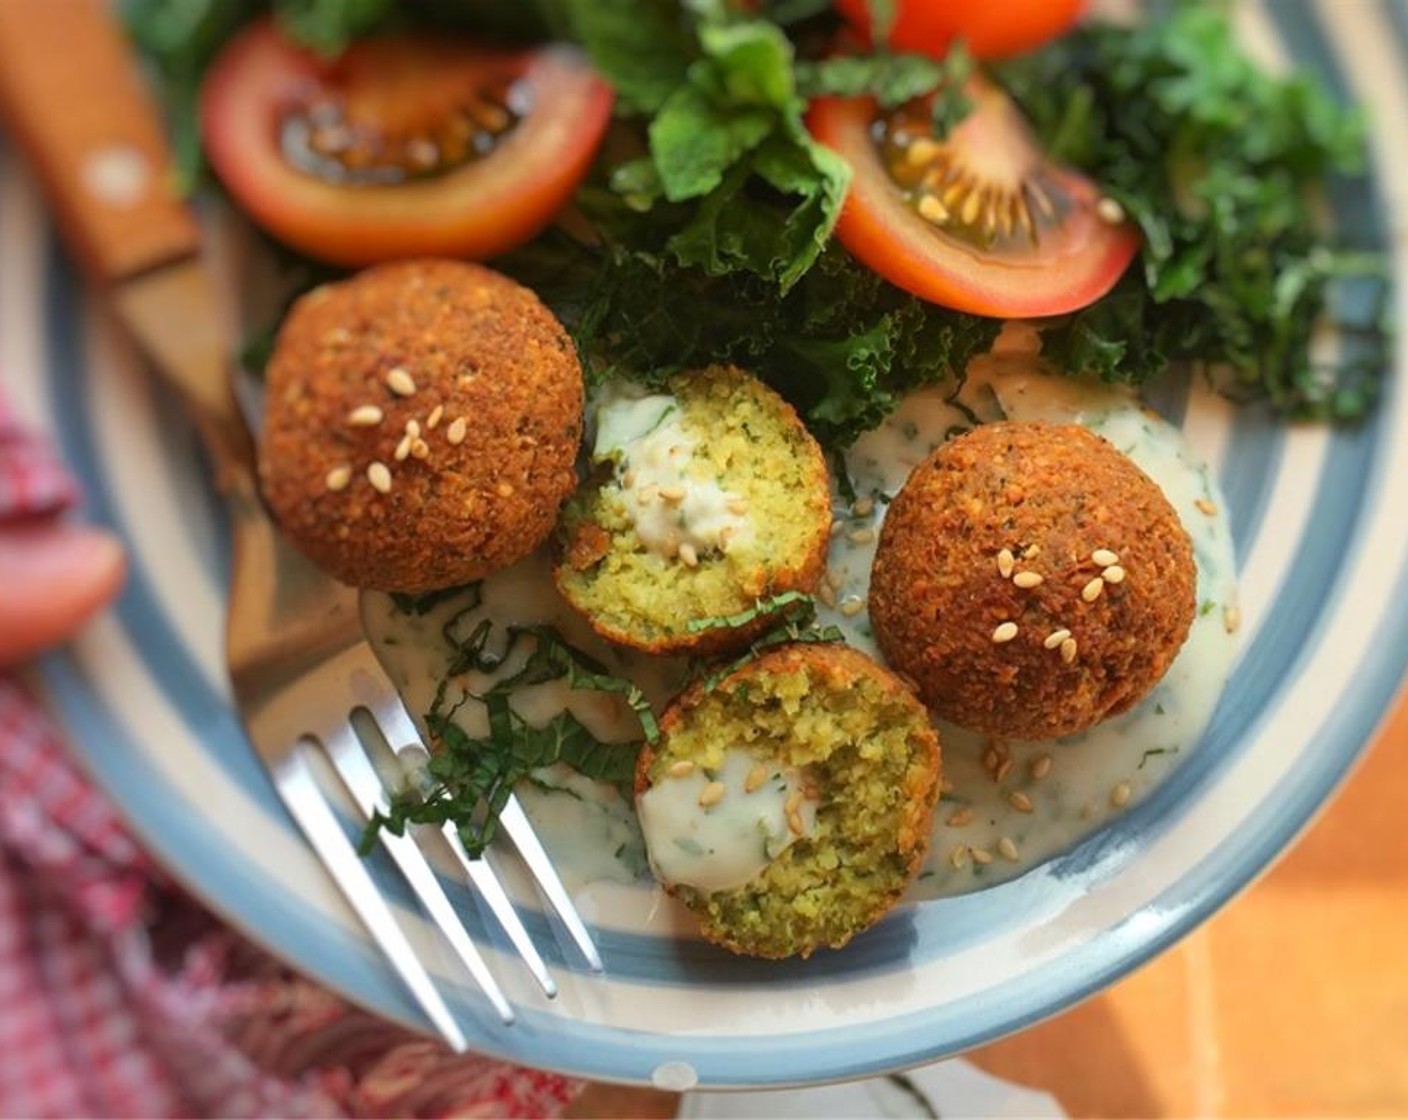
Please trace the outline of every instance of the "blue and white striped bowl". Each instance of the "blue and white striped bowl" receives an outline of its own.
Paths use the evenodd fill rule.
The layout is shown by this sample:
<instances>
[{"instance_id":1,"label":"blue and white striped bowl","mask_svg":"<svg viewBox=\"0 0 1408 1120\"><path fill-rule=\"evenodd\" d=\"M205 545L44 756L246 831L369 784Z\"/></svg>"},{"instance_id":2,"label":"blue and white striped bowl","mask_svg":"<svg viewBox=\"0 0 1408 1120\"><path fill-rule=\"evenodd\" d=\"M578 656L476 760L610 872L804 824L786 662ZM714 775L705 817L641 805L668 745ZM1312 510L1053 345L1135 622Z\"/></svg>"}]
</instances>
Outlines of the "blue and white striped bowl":
<instances>
[{"instance_id":1,"label":"blue and white striped bowl","mask_svg":"<svg viewBox=\"0 0 1408 1120\"><path fill-rule=\"evenodd\" d=\"M857 1077L937 1058L1033 1023L1106 985L1173 942L1247 884L1295 837L1340 782L1391 703L1408 657L1408 394L1393 382L1372 421L1352 430L1283 426L1253 408L1234 410L1197 389L1164 403L1219 472L1237 539L1246 648L1203 743L1152 798L1065 856L984 893L908 908L839 953L785 964L735 960L690 938L653 935L593 918L608 966L605 980L584 975L570 953L558 955L564 994L549 1004L516 979L522 969L490 943L490 955L520 1008L520 1023L505 1030L448 962L439 973L478 1050L600 1079L725 1087L775 1085ZM44 222L33 188L9 158L0 172L0 367L22 410L50 428L88 488L91 516L120 530L135 554L131 582L116 609L71 650L43 662L41 680L89 767L161 861L213 907L280 956L359 1003L416 1026L422 1021L289 822L244 743L222 675L221 635L227 535L187 424L81 293ZM1264 0L1235 6L1249 47L1272 65L1300 64L1371 111L1377 173L1374 190L1335 198L1340 223L1384 242L1401 261L1408 174L1408 7L1403 0ZM553 941L548 922L537 919L540 940Z\"/></svg>"}]
</instances>

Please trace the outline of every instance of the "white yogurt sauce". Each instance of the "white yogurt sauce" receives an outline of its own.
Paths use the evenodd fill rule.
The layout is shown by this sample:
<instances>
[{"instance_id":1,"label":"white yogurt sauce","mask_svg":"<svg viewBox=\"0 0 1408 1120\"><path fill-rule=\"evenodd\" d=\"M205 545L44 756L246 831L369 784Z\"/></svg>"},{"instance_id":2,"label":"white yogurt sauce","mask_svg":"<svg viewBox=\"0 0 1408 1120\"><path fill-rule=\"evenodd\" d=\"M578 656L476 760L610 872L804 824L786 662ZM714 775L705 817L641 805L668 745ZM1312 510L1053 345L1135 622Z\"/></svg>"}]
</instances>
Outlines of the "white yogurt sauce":
<instances>
[{"instance_id":1,"label":"white yogurt sauce","mask_svg":"<svg viewBox=\"0 0 1408 1120\"><path fill-rule=\"evenodd\" d=\"M846 459L860 501L853 507L839 497L820 621L840 626L852 645L876 654L865 606L869 574L886 500L946 436L979 420L1040 419L1087 424L1132 458L1166 492L1193 540L1198 569L1198 611L1188 641L1163 680L1137 708L1082 733L1045 744L997 743L940 722L945 778L929 860L910 897L929 898L962 893L1011 877L1070 846L1149 793L1196 745L1209 720L1236 653L1236 591L1233 549L1222 500L1208 469L1194 458L1175 428L1144 410L1130 392L1040 374L1025 340L1009 331L994 354L975 360L957 404L936 389L913 393L883 425L859 439ZM766 838L785 839L775 828L786 795L779 791L742 794L746 770L741 751L714 777L730 786L723 802L737 813L701 813L697 798L708 778L665 779L641 808L652 834L651 854L662 877L698 885L743 883L762 870ZM645 871L644 847L635 817L617 789L556 768L538 774L519 794L571 889L599 879L629 880ZM640 685L659 712L685 679L685 662L633 654L600 641L557 595L546 559L539 555L483 582L481 608L459 620L462 628L488 617L499 625L543 622L558 626L566 639ZM449 659L440 630L466 600L445 601L420 618L402 614L387 596L369 593L362 598L367 631L414 712L427 711ZM618 697L569 690L558 681L516 691L514 710L537 725L567 707L605 742L639 737L638 723ZM611 459L613 446L639 466L641 446L679 446L667 396L636 396L598 415L596 453ZM523 646L494 674L469 673L463 683L477 691L522 662ZM472 736L487 733L481 706L470 702L455 717ZM696 856L677 838L691 838L709 858Z\"/></svg>"},{"instance_id":2,"label":"white yogurt sauce","mask_svg":"<svg viewBox=\"0 0 1408 1120\"><path fill-rule=\"evenodd\" d=\"M611 673L634 680L658 711L677 692L687 667L683 658L648 657L604 642L562 599L552 582L550 559L542 552L496 574L479 584L479 606L469 610L474 597L466 592L441 601L421 616L403 614L390 596L369 591L362 595L362 621L372 645L405 699L408 708L419 717L429 710L454 654L444 635L448 625L460 636L468 636L483 620L493 623L491 652L508 655L493 673L467 672L455 682L471 692L479 693L521 668L531 649L531 638L508 646L508 626L553 625L570 644L600 660ZM639 721L618 695L569 689L562 680L514 689L510 707L532 725L542 725L566 708L605 743L639 739ZM483 705L470 702L455 712L455 722L474 738L489 733Z\"/></svg>"},{"instance_id":3,"label":"white yogurt sauce","mask_svg":"<svg viewBox=\"0 0 1408 1120\"><path fill-rule=\"evenodd\" d=\"M528 781L520 785L516 794L526 813L534 821L539 837L561 868L567 862L570 873L568 885L605 881L632 883L648 873L644 843L630 799L614 786L593 780L564 765L535 770ZM559 853L572 852L571 861L566 861Z\"/></svg>"},{"instance_id":4,"label":"white yogurt sauce","mask_svg":"<svg viewBox=\"0 0 1408 1120\"><path fill-rule=\"evenodd\" d=\"M697 767L686 774L662 778L637 801L637 810L651 864L658 878L667 883L688 885L709 893L747 885L800 836L809 834L815 826L816 802L803 797L803 776L795 769L761 763L752 750L733 748L725 752L724 763L716 772ZM795 807L802 832L794 833L788 822L788 807ZM724 791L715 802L705 795L710 788ZM757 767L761 783L748 779Z\"/></svg>"},{"instance_id":5,"label":"white yogurt sauce","mask_svg":"<svg viewBox=\"0 0 1408 1120\"><path fill-rule=\"evenodd\" d=\"M956 404L939 389L913 393L880 427L858 439L846 460L864 517L837 496L838 529L830 547L827 598L837 605L820 610L820 620L839 626L853 645L879 657L864 606L885 500L901 487L911 470L952 434L978 420L1015 419L1081 423L1104 436L1161 486L1192 538L1198 570L1198 610L1187 641L1164 678L1141 704L1084 732L1047 743L991 742L983 736L936 719L943 751L944 785L928 861L910 896L926 898L959 893L1007 879L1064 850L1143 797L1194 748L1211 717L1236 655L1237 594L1233 546L1221 496L1207 467L1196 460L1176 428L1141 407L1131 392L1042 374L1021 345L976 360Z\"/></svg>"},{"instance_id":6,"label":"white yogurt sauce","mask_svg":"<svg viewBox=\"0 0 1408 1120\"><path fill-rule=\"evenodd\" d=\"M665 557L676 557L686 543L697 555L728 550L751 540L752 528L740 496L723 489L710 463L695 456L698 444L682 424L679 403L672 395L644 394L614 383L598 393L594 407L596 433L593 461L615 463L614 483L608 485L607 496L630 521L644 546Z\"/></svg>"},{"instance_id":7,"label":"white yogurt sauce","mask_svg":"<svg viewBox=\"0 0 1408 1120\"><path fill-rule=\"evenodd\" d=\"M418 721L429 710L454 654L444 635L447 625L463 637L485 620L494 624L492 650L507 656L494 672L471 671L454 679L454 698L461 688L477 694L520 668L531 650L531 640L523 640L506 650L508 625L553 625L571 645L599 659L611 673L635 681L658 712L683 685L688 663L678 658L649 657L616 647L599 638L561 598L552 581L549 557L541 552L484 580L477 593L465 592L446 598L422 615L406 614L389 595L365 591L361 597L363 625L380 659ZM534 771L515 791L570 891L604 879L630 883L648 874L643 841L630 800L614 785L593 780L560 765ZM634 742L641 736L639 720L619 696L570 688L560 680L515 689L509 698L512 709L536 727L568 709L603 742ZM453 721L473 737L485 737L489 730L483 705L472 700L454 710Z\"/></svg>"}]
</instances>

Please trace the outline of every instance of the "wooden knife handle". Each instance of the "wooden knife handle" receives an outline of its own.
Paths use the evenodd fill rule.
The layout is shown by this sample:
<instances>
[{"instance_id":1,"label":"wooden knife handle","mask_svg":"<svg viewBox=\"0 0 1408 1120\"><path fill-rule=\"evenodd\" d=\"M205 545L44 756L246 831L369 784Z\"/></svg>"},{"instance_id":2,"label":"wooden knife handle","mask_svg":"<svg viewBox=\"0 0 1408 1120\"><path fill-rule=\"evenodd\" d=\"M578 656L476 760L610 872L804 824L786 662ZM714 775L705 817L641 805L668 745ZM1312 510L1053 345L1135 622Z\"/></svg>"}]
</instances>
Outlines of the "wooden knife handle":
<instances>
[{"instance_id":1,"label":"wooden knife handle","mask_svg":"<svg viewBox=\"0 0 1408 1120\"><path fill-rule=\"evenodd\" d=\"M154 102L145 88L107 0L0 0L0 116L43 180L63 234L71 248L98 282L115 282L196 253L200 234L193 217L174 194L170 158Z\"/></svg>"}]
</instances>

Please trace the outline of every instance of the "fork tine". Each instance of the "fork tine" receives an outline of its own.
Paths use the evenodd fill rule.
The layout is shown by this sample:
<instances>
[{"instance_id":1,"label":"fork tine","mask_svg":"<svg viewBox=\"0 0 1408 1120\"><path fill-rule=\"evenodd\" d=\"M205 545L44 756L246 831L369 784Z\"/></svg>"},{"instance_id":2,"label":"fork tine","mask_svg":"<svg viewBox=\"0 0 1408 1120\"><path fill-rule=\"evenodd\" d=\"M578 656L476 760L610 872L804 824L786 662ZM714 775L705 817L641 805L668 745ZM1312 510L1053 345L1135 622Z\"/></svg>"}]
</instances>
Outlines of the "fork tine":
<instances>
[{"instance_id":1,"label":"fork tine","mask_svg":"<svg viewBox=\"0 0 1408 1120\"><path fill-rule=\"evenodd\" d=\"M566 927L570 936L583 954L591 970L595 972L604 972L603 962L591 936L570 898L549 857L516 796L510 796L498 819L550 903Z\"/></svg>"},{"instance_id":2,"label":"fork tine","mask_svg":"<svg viewBox=\"0 0 1408 1120\"><path fill-rule=\"evenodd\" d=\"M442 830L451 850L462 867L549 998L557 996L557 986L500 881L485 859L471 857L464 845L455 826L446 822Z\"/></svg>"},{"instance_id":3,"label":"fork tine","mask_svg":"<svg viewBox=\"0 0 1408 1120\"><path fill-rule=\"evenodd\" d=\"M547 996L552 999L558 992L558 987L496 874L486 860L470 858L454 825L446 823L442 832L454 856ZM422 743L418 728L397 693L390 692L379 700L376 715L380 723L382 734L393 748Z\"/></svg>"},{"instance_id":4,"label":"fork tine","mask_svg":"<svg viewBox=\"0 0 1408 1120\"><path fill-rule=\"evenodd\" d=\"M600 954L525 812L515 797L511 796L500 815L500 823L552 907L558 914L592 971L603 972L604 967ZM421 742L419 730L397 695L380 705L376 715L392 748ZM475 865L484 863L469 858L453 829L447 825L446 832L452 848L466 863L466 870L473 878ZM517 945L514 930L505 922L503 926ZM521 931L521 924L515 915L513 921ZM485 870L491 877L493 872L484 865ZM494 885L503 893L495 877ZM553 990L544 985L550 996Z\"/></svg>"},{"instance_id":5,"label":"fork tine","mask_svg":"<svg viewBox=\"0 0 1408 1120\"><path fill-rule=\"evenodd\" d=\"M277 792L345 896L442 1037L457 1054L468 1048L465 1036L399 925L359 856L342 831L309 768L300 743L269 767Z\"/></svg>"},{"instance_id":6,"label":"fork tine","mask_svg":"<svg viewBox=\"0 0 1408 1120\"><path fill-rule=\"evenodd\" d=\"M434 921L492 1004L504 1023L513 1024L515 1017L512 1008L445 894L422 851L409 834L397 836L383 828L379 833L380 841L393 858ZM369 819L374 811L388 812L385 788L350 725L343 725L322 741L324 748L335 769L362 811Z\"/></svg>"},{"instance_id":7,"label":"fork tine","mask_svg":"<svg viewBox=\"0 0 1408 1120\"><path fill-rule=\"evenodd\" d=\"M393 751L412 745L424 748L424 743L419 728L392 686L387 682L386 693L379 697L372 712L386 741Z\"/></svg>"}]
</instances>

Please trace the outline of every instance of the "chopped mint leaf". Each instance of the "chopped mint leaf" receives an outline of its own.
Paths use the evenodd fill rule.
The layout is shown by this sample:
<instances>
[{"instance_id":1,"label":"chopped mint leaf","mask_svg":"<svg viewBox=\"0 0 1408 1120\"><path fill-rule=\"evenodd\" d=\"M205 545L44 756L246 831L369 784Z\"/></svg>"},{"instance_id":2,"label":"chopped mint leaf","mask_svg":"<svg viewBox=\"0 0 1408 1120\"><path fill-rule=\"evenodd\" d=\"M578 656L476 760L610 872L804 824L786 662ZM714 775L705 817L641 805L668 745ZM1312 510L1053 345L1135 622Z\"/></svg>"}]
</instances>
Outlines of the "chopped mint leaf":
<instances>
[{"instance_id":1,"label":"chopped mint leaf","mask_svg":"<svg viewBox=\"0 0 1408 1120\"><path fill-rule=\"evenodd\" d=\"M710 670L702 679L702 687L707 691L716 688L722 681L769 649L783 644L842 642L845 636L836 626L816 627L815 622L816 601L810 596L797 592L788 592L774 598L789 600L779 611L779 621L765 633L753 642L742 656L720 666L704 666Z\"/></svg>"},{"instance_id":2,"label":"chopped mint leaf","mask_svg":"<svg viewBox=\"0 0 1408 1120\"><path fill-rule=\"evenodd\" d=\"M455 823L470 855L479 855L492 840L499 816L515 785L539 769L562 763L593 779L628 789L633 779L640 742L610 743L602 742L568 710L540 725L532 725L511 707L511 697L521 688L564 678L570 688L620 693L639 718L647 740L658 739L659 727L642 693L633 683L609 674L599 662L567 643L555 629L546 626L510 628L503 654L486 654L492 628L488 620L480 619L465 639L458 639L447 624L445 638L455 654L451 674L442 679L425 721L435 748L427 763L428 788L403 790L392 796L388 812L374 814L363 834L362 849L367 850L383 826L399 836L408 823ZM478 696L464 690L455 704L447 702L453 676L471 669L491 671L499 666L518 642L527 640L534 643L522 667ZM483 703L490 734L474 739L453 719L460 707L471 702ZM475 607L468 607L451 620L468 619Z\"/></svg>"},{"instance_id":3,"label":"chopped mint leaf","mask_svg":"<svg viewBox=\"0 0 1408 1120\"><path fill-rule=\"evenodd\" d=\"M394 592L389 595L397 610L406 615L413 616L423 616L440 604L462 594L467 594L470 598L468 609L473 609L480 605L481 595L479 584L477 582L420 594L410 594Z\"/></svg>"},{"instance_id":4,"label":"chopped mint leaf","mask_svg":"<svg viewBox=\"0 0 1408 1120\"><path fill-rule=\"evenodd\" d=\"M1156 748L1144 751L1138 764L1137 769L1142 770L1150 758L1161 756L1167 754L1178 754L1178 748Z\"/></svg>"},{"instance_id":5,"label":"chopped mint leaf","mask_svg":"<svg viewBox=\"0 0 1408 1120\"><path fill-rule=\"evenodd\" d=\"M784 618L804 615L808 617L814 614L815 604L811 596L799 591L789 591L764 599L758 599L752 607L731 615L690 620L687 628L689 632L695 633L718 629L735 629L749 625L766 615L782 614Z\"/></svg>"}]
</instances>

